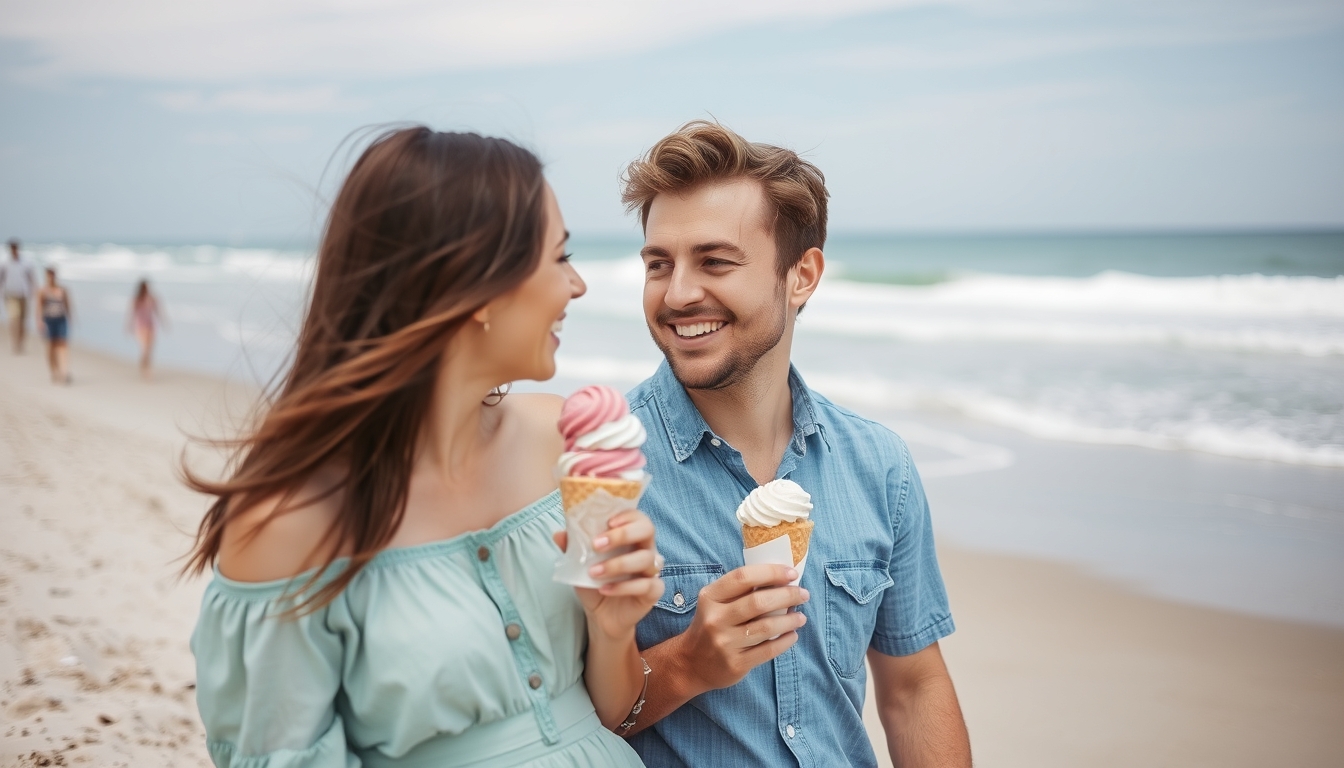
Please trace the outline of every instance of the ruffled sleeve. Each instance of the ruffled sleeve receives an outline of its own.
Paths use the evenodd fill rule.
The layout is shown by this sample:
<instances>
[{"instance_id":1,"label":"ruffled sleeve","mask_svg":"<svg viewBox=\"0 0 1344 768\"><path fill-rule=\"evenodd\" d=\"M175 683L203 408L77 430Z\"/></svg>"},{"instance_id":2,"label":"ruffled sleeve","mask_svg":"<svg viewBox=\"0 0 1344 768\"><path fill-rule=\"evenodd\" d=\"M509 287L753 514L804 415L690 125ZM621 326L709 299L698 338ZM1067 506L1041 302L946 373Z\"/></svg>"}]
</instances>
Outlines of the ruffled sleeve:
<instances>
[{"instance_id":1,"label":"ruffled sleeve","mask_svg":"<svg viewBox=\"0 0 1344 768\"><path fill-rule=\"evenodd\" d=\"M217 575L206 590L192 643L197 673L197 703L206 731L208 752L219 768L358 768L360 761L347 747L344 725L335 705L340 690L345 638L330 629L327 619L331 606L297 618L279 616L288 605L277 602L284 595L285 584L248 584L230 581Z\"/></svg>"}]
</instances>

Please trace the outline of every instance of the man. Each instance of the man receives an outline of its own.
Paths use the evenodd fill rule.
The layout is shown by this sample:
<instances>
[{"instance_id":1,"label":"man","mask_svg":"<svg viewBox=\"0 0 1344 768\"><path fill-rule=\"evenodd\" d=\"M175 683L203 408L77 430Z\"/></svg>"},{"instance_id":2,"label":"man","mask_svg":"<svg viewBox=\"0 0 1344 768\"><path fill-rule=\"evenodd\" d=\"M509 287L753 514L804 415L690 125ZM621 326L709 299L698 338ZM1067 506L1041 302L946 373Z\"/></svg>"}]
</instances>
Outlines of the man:
<instances>
[{"instance_id":1,"label":"man","mask_svg":"<svg viewBox=\"0 0 1344 768\"><path fill-rule=\"evenodd\" d=\"M0 290L3 294L10 327L14 354L22 354L26 332L26 321L29 301L36 289L36 278L32 266L21 259L19 241L11 238L8 242L11 257L9 261L0 265Z\"/></svg>"},{"instance_id":2,"label":"man","mask_svg":"<svg viewBox=\"0 0 1344 768\"><path fill-rule=\"evenodd\" d=\"M796 315L817 287L823 271L827 194L821 172L789 150L753 143L716 124L694 121L663 140L626 171L623 199L644 224L645 314L652 337L667 358L656 374L628 395L649 436L645 447L654 480L640 505L658 524L666 593L637 631L649 668L646 701L637 715L630 742L650 766L873 766L877 761L861 720L868 659L893 762L899 766L970 766L969 745L957 698L936 642L954 629L935 555L926 499L905 444L890 431L829 402L807 388L789 360ZM814 529L801 586L788 586L797 575L784 565L743 566L736 506L754 487L777 478L790 478L812 494Z\"/></svg>"}]
</instances>

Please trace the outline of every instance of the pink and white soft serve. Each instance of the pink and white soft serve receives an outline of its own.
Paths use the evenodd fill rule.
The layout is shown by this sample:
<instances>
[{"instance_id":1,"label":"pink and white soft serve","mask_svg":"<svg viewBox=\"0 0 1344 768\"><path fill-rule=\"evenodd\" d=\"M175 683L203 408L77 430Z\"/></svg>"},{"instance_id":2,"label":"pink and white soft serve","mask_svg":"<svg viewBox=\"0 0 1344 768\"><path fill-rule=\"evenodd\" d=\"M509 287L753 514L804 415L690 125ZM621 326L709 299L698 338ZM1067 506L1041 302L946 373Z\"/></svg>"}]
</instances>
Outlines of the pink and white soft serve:
<instances>
[{"instance_id":1,"label":"pink and white soft serve","mask_svg":"<svg viewBox=\"0 0 1344 768\"><path fill-rule=\"evenodd\" d=\"M601 385L591 385L578 390L564 402L558 427L564 441L564 451L558 463L559 474L565 476L585 476L636 480L642 478L645 459L640 449L647 437L641 422L630 411L624 396L613 388Z\"/></svg>"}]
</instances>

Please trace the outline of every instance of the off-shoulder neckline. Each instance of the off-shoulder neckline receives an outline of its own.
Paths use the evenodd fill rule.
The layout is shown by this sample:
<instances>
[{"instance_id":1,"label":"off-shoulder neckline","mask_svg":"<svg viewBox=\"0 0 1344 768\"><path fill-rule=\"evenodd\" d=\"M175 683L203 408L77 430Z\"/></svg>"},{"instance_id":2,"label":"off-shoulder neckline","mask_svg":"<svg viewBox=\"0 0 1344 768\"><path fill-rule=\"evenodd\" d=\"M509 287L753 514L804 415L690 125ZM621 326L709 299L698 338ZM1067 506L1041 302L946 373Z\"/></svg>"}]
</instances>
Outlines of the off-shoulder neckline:
<instances>
[{"instance_id":1,"label":"off-shoulder neckline","mask_svg":"<svg viewBox=\"0 0 1344 768\"><path fill-rule=\"evenodd\" d=\"M536 518L559 501L559 490L557 489L501 519L488 529L469 531L444 539L382 550L365 566L365 570L449 554L460 550L493 544ZM213 571L214 586L227 593L253 598L284 594L293 588L302 585L319 570L311 569L288 578L259 582L237 581L224 576L216 565ZM341 557L333 561L314 588L318 588L337 576L348 565L349 557Z\"/></svg>"}]
</instances>

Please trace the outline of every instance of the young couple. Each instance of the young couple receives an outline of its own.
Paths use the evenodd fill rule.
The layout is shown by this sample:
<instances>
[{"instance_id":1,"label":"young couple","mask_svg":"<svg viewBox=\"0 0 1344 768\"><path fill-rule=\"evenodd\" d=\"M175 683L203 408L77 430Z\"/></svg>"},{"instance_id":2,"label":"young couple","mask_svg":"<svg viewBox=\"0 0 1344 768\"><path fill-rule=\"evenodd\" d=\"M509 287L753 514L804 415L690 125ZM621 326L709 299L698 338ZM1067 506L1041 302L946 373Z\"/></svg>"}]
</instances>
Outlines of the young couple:
<instances>
[{"instance_id":1,"label":"young couple","mask_svg":"<svg viewBox=\"0 0 1344 768\"><path fill-rule=\"evenodd\" d=\"M593 591L553 583L551 569L566 541L553 468L561 451L556 396L501 394L508 381L551 378L565 306L586 291L565 252L567 235L559 207L534 155L505 141L417 128L386 133L361 156L338 194L321 244L313 294L289 374L221 482L189 476L193 487L217 497L203 521L191 566L214 571L194 637L199 705L216 765L253 768L316 766L800 766L876 765L861 717L868 660L893 761L900 766L970 766L967 732L936 642L953 629L933 546L928 507L907 448L895 435L810 391L789 362L795 319L821 279L828 195L820 171L790 151L747 141L715 123L691 123L663 140L627 170L623 198L644 224L645 320L667 361L628 397L649 436L645 448L653 481L638 511L616 516L597 548L629 548L599 575L621 578ZM812 494L815 528L801 587L785 566L743 566L735 507L756 485L786 476Z\"/></svg>"}]
</instances>

